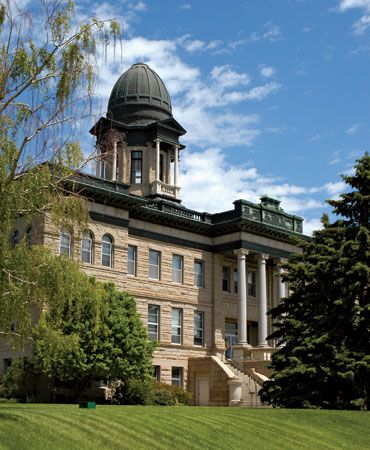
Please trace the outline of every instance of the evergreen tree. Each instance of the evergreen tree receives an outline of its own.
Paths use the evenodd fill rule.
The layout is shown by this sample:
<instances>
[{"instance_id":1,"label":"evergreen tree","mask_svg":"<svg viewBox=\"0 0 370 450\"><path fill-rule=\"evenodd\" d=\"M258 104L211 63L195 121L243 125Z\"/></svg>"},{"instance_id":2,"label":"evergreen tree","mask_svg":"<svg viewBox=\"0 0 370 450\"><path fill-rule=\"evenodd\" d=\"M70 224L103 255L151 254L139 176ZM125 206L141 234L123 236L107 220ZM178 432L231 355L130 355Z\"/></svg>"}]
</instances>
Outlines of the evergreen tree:
<instances>
[{"instance_id":1,"label":"evergreen tree","mask_svg":"<svg viewBox=\"0 0 370 450\"><path fill-rule=\"evenodd\" d=\"M286 266L287 271L286 280L289 284L291 294L270 312L278 327L271 337L280 341L280 348L273 354L272 364L273 372L272 379L263 385L262 398L276 406L293 407L360 408L367 408L370 404L370 210L370 157L367 153L357 161L353 175L343 176L344 181L352 190L341 195L339 200L328 200L338 218L331 224L327 216L323 217L323 229L315 232L311 241L301 243L302 254L293 256Z\"/></svg>"}]
</instances>

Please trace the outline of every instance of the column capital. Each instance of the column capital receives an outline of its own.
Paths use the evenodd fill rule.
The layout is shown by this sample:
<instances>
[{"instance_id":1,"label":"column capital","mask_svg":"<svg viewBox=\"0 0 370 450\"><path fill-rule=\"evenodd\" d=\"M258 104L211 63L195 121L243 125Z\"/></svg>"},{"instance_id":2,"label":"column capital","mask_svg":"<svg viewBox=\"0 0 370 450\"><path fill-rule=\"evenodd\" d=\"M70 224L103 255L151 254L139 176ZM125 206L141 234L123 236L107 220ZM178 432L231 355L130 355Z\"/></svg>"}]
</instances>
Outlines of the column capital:
<instances>
[{"instance_id":1,"label":"column capital","mask_svg":"<svg viewBox=\"0 0 370 450\"><path fill-rule=\"evenodd\" d=\"M242 256L247 256L249 254L249 250L247 249L242 248L238 249L234 249L233 253L235 254L233 255Z\"/></svg>"},{"instance_id":2,"label":"column capital","mask_svg":"<svg viewBox=\"0 0 370 450\"><path fill-rule=\"evenodd\" d=\"M287 259L283 258L274 258L273 261L274 264L278 266L280 266L285 264L289 261Z\"/></svg>"},{"instance_id":3,"label":"column capital","mask_svg":"<svg viewBox=\"0 0 370 450\"><path fill-rule=\"evenodd\" d=\"M256 253L256 258L261 260L265 260L269 259L269 255L264 253L258 253L257 255Z\"/></svg>"}]
</instances>

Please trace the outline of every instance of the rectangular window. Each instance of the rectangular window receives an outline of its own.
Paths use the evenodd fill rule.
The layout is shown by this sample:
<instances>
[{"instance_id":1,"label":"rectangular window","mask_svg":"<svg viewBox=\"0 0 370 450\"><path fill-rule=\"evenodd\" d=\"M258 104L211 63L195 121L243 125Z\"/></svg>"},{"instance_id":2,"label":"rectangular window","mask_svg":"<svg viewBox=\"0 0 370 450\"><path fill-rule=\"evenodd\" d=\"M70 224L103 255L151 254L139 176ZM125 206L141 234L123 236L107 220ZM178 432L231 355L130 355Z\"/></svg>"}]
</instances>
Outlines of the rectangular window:
<instances>
[{"instance_id":1,"label":"rectangular window","mask_svg":"<svg viewBox=\"0 0 370 450\"><path fill-rule=\"evenodd\" d=\"M171 342L175 344L181 344L182 342L182 323L183 313L182 309L178 308L172 308L171 332Z\"/></svg>"},{"instance_id":2,"label":"rectangular window","mask_svg":"<svg viewBox=\"0 0 370 450\"><path fill-rule=\"evenodd\" d=\"M248 295L254 297L256 296L256 272L248 272Z\"/></svg>"},{"instance_id":3,"label":"rectangular window","mask_svg":"<svg viewBox=\"0 0 370 450\"><path fill-rule=\"evenodd\" d=\"M137 260L137 247L132 245L129 245L128 248L128 275L136 276Z\"/></svg>"},{"instance_id":4,"label":"rectangular window","mask_svg":"<svg viewBox=\"0 0 370 450\"><path fill-rule=\"evenodd\" d=\"M195 260L194 263L194 284L196 287L200 287L203 288L204 286L204 265L203 261L199 260Z\"/></svg>"},{"instance_id":5,"label":"rectangular window","mask_svg":"<svg viewBox=\"0 0 370 450\"><path fill-rule=\"evenodd\" d=\"M222 287L223 291L228 292L229 292L229 284L230 274L229 267L223 266L222 269Z\"/></svg>"},{"instance_id":6,"label":"rectangular window","mask_svg":"<svg viewBox=\"0 0 370 450\"><path fill-rule=\"evenodd\" d=\"M204 330L204 313L199 311L195 311L194 314L194 345L199 346L203 346L204 342L203 340Z\"/></svg>"},{"instance_id":7,"label":"rectangular window","mask_svg":"<svg viewBox=\"0 0 370 450\"><path fill-rule=\"evenodd\" d=\"M236 293L238 292L238 273L237 269L234 269L233 274L233 292Z\"/></svg>"},{"instance_id":8,"label":"rectangular window","mask_svg":"<svg viewBox=\"0 0 370 450\"><path fill-rule=\"evenodd\" d=\"M160 380L160 366L158 365L154 365L153 368L153 378L154 380L159 382Z\"/></svg>"},{"instance_id":9,"label":"rectangular window","mask_svg":"<svg viewBox=\"0 0 370 450\"><path fill-rule=\"evenodd\" d=\"M71 237L70 233L64 230L60 232L60 245L59 254L61 255L65 255L69 257L70 257L71 249Z\"/></svg>"},{"instance_id":10,"label":"rectangular window","mask_svg":"<svg viewBox=\"0 0 370 450\"><path fill-rule=\"evenodd\" d=\"M181 387L183 384L183 368L181 367L172 367L172 375L171 379L172 385Z\"/></svg>"},{"instance_id":11,"label":"rectangular window","mask_svg":"<svg viewBox=\"0 0 370 450\"><path fill-rule=\"evenodd\" d=\"M159 280L160 278L160 252L158 251L153 250L149 250L149 278Z\"/></svg>"},{"instance_id":12,"label":"rectangular window","mask_svg":"<svg viewBox=\"0 0 370 450\"><path fill-rule=\"evenodd\" d=\"M158 305L148 305L148 336L150 340L159 340L159 325L160 309Z\"/></svg>"},{"instance_id":13,"label":"rectangular window","mask_svg":"<svg viewBox=\"0 0 370 450\"><path fill-rule=\"evenodd\" d=\"M131 183L134 184L141 184L142 182L142 152L140 151L132 151L131 154Z\"/></svg>"},{"instance_id":14,"label":"rectangular window","mask_svg":"<svg viewBox=\"0 0 370 450\"><path fill-rule=\"evenodd\" d=\"M172 258L172 281L178 283L183 283L183 256L177 255L173 255Z\"/></svg>"}]
</instances>

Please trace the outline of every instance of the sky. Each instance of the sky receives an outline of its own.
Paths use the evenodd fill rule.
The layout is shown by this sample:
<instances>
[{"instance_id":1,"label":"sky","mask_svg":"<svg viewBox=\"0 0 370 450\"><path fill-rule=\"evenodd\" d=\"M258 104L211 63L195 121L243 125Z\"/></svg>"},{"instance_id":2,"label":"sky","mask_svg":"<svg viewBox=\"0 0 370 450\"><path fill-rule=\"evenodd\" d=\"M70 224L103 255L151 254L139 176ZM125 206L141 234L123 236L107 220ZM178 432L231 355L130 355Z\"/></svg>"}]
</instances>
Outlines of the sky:
<instances>
[{"instance_id":1,"label":"sky","mask_svg":"<svg viewBox=\"0 0 370 450\"><path fill-rule=\"evenodd\" d=\"M355 160L369 148L370 138L369 108L370 102L370 0L193 0L99 1L76 0L77 8L76 21L90 14L104 19L116 18L123 28L122 57L109 47L106 62L101 66L97 91L100 101L95 116L104 115L111 90L118 76L135 62L144 62L157 72L164 82L171 96L174 116L187 131L181 142L187 146L181 155L180 167L183 204L189 208L211 212L233 209L232 201L241 198L258 203L260 196L266 194L278 199L286 212L303 217L305 235L320 227L320 216L331 209L324 201L337 196L346 189L340 175L351 173Z\"/></svg>"}]
</instances>

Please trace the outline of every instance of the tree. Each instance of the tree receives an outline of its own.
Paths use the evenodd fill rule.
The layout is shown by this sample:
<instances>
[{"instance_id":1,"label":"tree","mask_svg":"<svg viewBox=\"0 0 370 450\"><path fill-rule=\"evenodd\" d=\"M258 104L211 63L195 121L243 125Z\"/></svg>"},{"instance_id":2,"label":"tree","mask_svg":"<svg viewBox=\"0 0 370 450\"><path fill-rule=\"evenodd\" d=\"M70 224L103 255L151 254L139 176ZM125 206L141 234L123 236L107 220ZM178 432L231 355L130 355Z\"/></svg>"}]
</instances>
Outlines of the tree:
<instances>
[{"instance_id":1,"label":"tree","mask_svg":"<svg viewBox=\"0 0 370 450\"><path fill-rule=\"evenodd\" d=\"M34 330L32 355L21 368L16 364L14 370L11 368L5 378L6 392L23 400L30 397L46 400L54 400L53 395L59 395L59 399L76 400L92 380L138 380L143 381L151 378L151 356L155 346L153 342L148 341L146 330L137 312L134 299L127 294L117 291L113 284L105 284L97 282L80 271L77 264L63 258L52 258L53 266L46 269L55 287L54 293L60 299L64 292L66 296L64 302L56 303L43 312ZM24 382L27 378L35 381L23 388ZM14 389L17 383L13 378L18 378L20 388ZM61 267L68 270L61 271Z\"/></svg>"},{"instance_id":2,"label":"tree","mask_svg":"<svg viewBox=\"0 0 370 450\"><path fill-rule=\"evenodd\" d=\"M96 73L98 50L104 50L111 40L116 41L120 32L118 24L114 20L104 21L93 18L79 24L74 22L75 13L73 0L39 0L37 6L32 2L33 11L18 9L16 0L0 0L0 127L0 331L10 335L15 322L18 336L24 337L30 334L34 306L45 307L55 300L45 289L40 296L41 285L46 283L34 277L38 266L43 264L42 252L29 252L27 243L17 229L20 218L24 227L32 225L35 229L43 214L51 214L55 222L76 229L86 221L87 215L83 200L73 195L66 196L63 190L63 179L81 166L83 158L79 145L75 140L79 119L89 114ZM48 164L40 164L45 161L52 162L53 171Z\"/></svg>"},{"instance_id":3,"label":"tree","mask_svg":"<svg viewBox=\"0 0 370 450\"><path fill-rule=\"evenodd\" d=\"M277 330L271 337L280 341L280 348L273 354L272 367L274 372L271 380L265 383L262 392L262 398L277 406L294 407L367 408L370 404L370 210L370 157L367 153L357 161L353 175L343 176L344 181L352 190L341 195L339 200L328 201L338 219L331 223L327 216L323 217L323 229L315 232L311 241L301 243L303 253L292 257L287 266L286 280L292 293L269 313L276 322Z\"/></svg>"}]
</instances>

